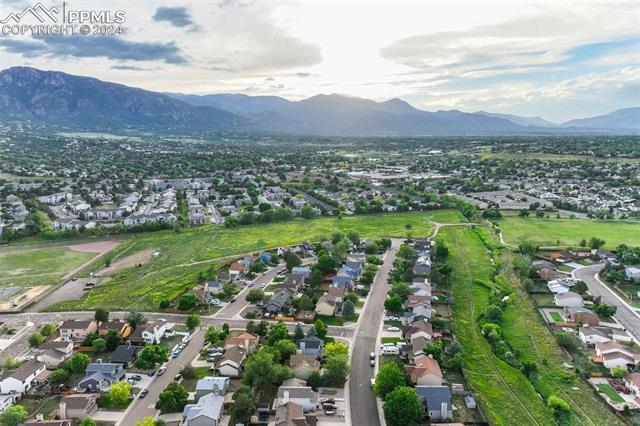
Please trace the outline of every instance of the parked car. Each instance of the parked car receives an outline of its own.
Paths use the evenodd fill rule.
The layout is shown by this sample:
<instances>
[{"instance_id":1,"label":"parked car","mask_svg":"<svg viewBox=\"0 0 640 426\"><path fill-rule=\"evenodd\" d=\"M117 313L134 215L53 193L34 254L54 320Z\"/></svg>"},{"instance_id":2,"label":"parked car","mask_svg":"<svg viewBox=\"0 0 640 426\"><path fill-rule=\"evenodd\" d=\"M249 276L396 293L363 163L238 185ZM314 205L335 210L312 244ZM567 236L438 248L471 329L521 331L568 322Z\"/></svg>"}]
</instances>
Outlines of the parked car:
<instances>
[{"instance_id":1,"label":"parked car","mask_svg":"<svg viewBox=\"0 0 640 426\"><path fill-rule=\"evenodd\" d=\"M147 389L143 389L139 394L139 398L145 398L146 396L149 392Z\"/></svg>"},{"instance_id":2,"label":"parked car","mask_svg":"<svg viewBox=\"0 0 640 426\"><path fill-rule=\"evenodd\" d=\"M387 326L387 331L392 332L399 332L400 330L400 328L395 326L389 326L388 328Z\"/></svg>"},{"instance_id":3,"label":"parked car","mask_svg":"<svg viewBox=\"0 0 640 426\"><path fill-rule=\"evenodd\" d=\"M375 354L376 353L372 352L370 354L370 360L375 360Z\"/></svg>"},{"instance_id":4,"label":"parked car","mask_svg":"<svg viewBox=\"0 0 640 426\"><path fill-rule=\"evenodd\" d=\"M370 379L371 387L373 388L375 384L375 379L373 378Z\"/></svg>"},{"instance_id":5,"label":"parked car","mask_svg":"<svg viewBox=\"0 0 640 426\"><path fill-rule=\"evenodd\" d=\"M179 373L174 377L174 381L178 381L182 378L182 374L180 373Z\"/></svg>"},{"instance_id":6,"label":"parked car","mask_svg":"<svg viewBox=\"0 0 640 426\"><path fill-rule=\"evenodd\" d=\"M370 362L370 366L373 367L375 367L375 360L371 360Z\"/></svg>"},{"instance_id":7,"label":"parked car","mask_svg":"<svg viewBox=\"0 0 640 426\"><path fill-rule=\"evenodd\" d=\"M220 304L220 300L218 299L212 299L209 303L211 304L209 305L215 306L219 306Z\"/></svg>"},{"instance_id":8,"label":"parked car","mask_svg":"<svg viewBox=\"0 0 640 426\"><path fill-rule=\"evenodd\" d=\"M387 320L392 321L399 321L399 317L394 315L391 315L387 317Z\"/></svg>"},{"instance_id":9,"label":"parked car","mask_svg":"<svg viewBox=\"0 0 640 426\"><path fill-rule=\"evenodd\" d=\"M166 371L166 367L162 366L164 367L159 368L156 374L158 375L162 375Z\"/></svg>"},{"instance_id":10,"label":"parked car","mask_svg":"<svg viewBox=\"0 0 640 426\"><path fill-rule=\"evenodd\" d=\"M262 283L261 285L260 283L260 288L265 288L266 287L266 283Z\"/></svg>"}]
</instances>

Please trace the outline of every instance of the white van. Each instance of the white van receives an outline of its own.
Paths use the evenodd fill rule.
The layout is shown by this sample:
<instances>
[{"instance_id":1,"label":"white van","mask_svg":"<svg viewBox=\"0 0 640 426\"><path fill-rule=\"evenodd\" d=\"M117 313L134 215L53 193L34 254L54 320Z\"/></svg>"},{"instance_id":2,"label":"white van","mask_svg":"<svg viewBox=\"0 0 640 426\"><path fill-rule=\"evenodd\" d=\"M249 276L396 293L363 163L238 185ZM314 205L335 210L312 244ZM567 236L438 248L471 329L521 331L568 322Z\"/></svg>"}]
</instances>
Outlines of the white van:
<instances>
[{"instance_id":1,"label":"white van","mask_svg":"<svg viewBox=\"0 0 640 426\"><path fill-rule=\"evenodd\" d=\"M381 351L383 355L399 355L400 353L400 349L396 346L384 346Z\"/></svg>"}]
</instances>

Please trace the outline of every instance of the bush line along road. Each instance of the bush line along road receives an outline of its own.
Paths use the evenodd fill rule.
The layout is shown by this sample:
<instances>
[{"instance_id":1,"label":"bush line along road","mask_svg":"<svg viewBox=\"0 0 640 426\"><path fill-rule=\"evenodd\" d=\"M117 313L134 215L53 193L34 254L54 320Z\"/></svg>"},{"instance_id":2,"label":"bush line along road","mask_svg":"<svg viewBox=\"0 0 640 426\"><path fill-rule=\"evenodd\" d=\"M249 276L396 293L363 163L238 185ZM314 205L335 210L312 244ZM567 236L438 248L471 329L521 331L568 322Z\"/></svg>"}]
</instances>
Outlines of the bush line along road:
<instances>
[{"instance_id":1,"label":"bush line along road","mask_svg":"<svg viewBox=\"0 0 640 426\"><path fill-rule=\"evenodd\" d=\"M523 424L542 425L554 423L550 411L537 395L540 389L552 391L570 402L576 414L575 424L615 424L619 421L585 384L580 382L573 396L554 376L557 372L545 370L536 390L521 373L495 356L481 333L476 320L480 312L487 308L489 290L473 284L474 279L490 280L492 266L485 245L475 230L490 233L485 225L471 226L455 211L435 211L424 213L366 216L321 224L326 219L317 219L311 222L299 221L293 226L282 224L226 230L222 229L187 231L183 235L162 231L155 235L141 235L124 242L108 256L116 260L152 247L160 250L162 256L140 267L114 274L109 284L101 285L79 301L63 302L55 307L59 312L4 314L1 318L6 321L23 320L40 323L93 317L95 304L107 297L113 297L107 304L116 308L111 316L123 318L127 311L118 311L116 307L131 308L131 299L140 302L142 307L151 307L149 301L164 297L184 291L185 285L162 287L167 281L159 280L158 288L150 289L148 283L175 274L184 279L193 278L202 267L222 266L223 262L247 252L294 243L330 232L333 225L343 229L356 229L363 233L363 237L410 233L416 236L432 234L433 229L451 248L453 307L453 332L465 349L465 378L478 399L481 410L491 424ZM386 253L357 324L349 326L328 326L328 335L350 343L352 353L349 389L350 424L360 426L380 424L375 398L370 387L373 371L369 364L368 354L375 351L377 333L384 314L383 304L388 290L388 276L402 239L393 239L392 248ZM544 353L552 337L541 325L526 294L517 291L511 296L515 298L513 328L505 327L505 336L512 331L528 336L524 346L538 362L544 357L560 360L558 353ZM128 425L156 412L153 403L175 374L195 356L202 345L204 332L200 330L194 333L186 350L176 359L169 362L167 373L151 382L148 399L134 401L119 424ZM637 313L598 280L597 275L602 266L598 264L574 270L575 278L585 281L593 295L602 297L604 302L618 306L618 319L636 338L640 337L640 320ZM238 315L247 304L244 300L245 287L235 304L230 304L211 316L203 316L201 326L229 324L232 329L244 329L249 320L239 319ZM608 244L616 246L618 233L611 232L612 222L580 221L583 235L599 235L598 231L610 232ZM520 233L504 224L515 218L505 217L499 221L507 240L519 242L534 238L525 230ZM187 315L147 312L148 320L163 318L171 322L184 322ZM565 221L549 220L550 236L541 235L537 237L541 243L553 240L553 229L562 228ZM267 283L279 270L279 266L258 277L254 283ZM132 288L126 303L116 295L122 288L144 287L144 293ZM104 264L104 256L96 256L84 274ZM625 239L636 238L637 228L625 231ZM570 242L581 238L580 234L562 237ZM65 307L80 308L74 312L62 311ZM15 355L8 348L3 355ZM287 324L291 333L295 325ZM507 255L503 261L510 261Z\"/></svg>"}]
</instances>

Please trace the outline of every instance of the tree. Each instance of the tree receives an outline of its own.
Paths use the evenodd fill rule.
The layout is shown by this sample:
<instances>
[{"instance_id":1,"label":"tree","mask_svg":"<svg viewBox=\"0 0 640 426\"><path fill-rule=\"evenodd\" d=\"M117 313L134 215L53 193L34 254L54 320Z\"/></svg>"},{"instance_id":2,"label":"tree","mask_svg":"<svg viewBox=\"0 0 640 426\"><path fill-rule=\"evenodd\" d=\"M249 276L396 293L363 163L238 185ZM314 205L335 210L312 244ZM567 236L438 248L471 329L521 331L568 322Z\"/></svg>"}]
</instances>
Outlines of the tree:
<instances>
[{"instance_id":1,"label":"tree","mask_svg":"<svg viewBox=\"0 0 640 426\"><path fill-rule=\"evenodd\" d=\"M316 214L313 208L309 204L305 204L301 210L301 216L306 219L310 219L316 216Z\"/></svg>"},{"instance_id":2,"label":"tree","mask_svg":"<svg viewBox=\"0 0 640 426\"><path fill-rule=\"evenodd\" d=\"M297 350L297 346L293 341L286 339L282 339L275 344L275 348L277 349L280 354L282 362L289 359L291 355L295 354Z\"/></svg>"},{"instance_id":3,"label":"tree","mask_svg":"<svg viewBox=\"0 0 640 426\"><path fill-rule=\"evenodd\" d=\"M30 335L28 341L30 346L35 347L40 346L44 341L44 336L39 332L34 332L34 333Z\"/></svg>"},{"instance_id":4,"label":"tree","mask_svg":"<svg viewBox=\"0 0 640 426\"><path fill-rule=\"evenodd\" d=\"M348 300L346 300L343 304L342 313L345 318L348 318L352 317L355 313L355 306L352 301Z\"/></svg>"},{"instance_id":5,"label":"tree","mask_svg":"<svg viewBox=\"0 0 640 426\"><path fill-rule=\"evenodd\" d=\"M360 243L360 236L358 232L354 230L347 232L347 237L352 243L356 245Z\"/></svg>"},{"instance_id":6,"label":"tree","mask_svg":"<svg viewBox=\"0 0 640 426\"><path fill-rule=\"evenodd\" d=\"M342 387L346 382L350 369L349 367L348 356L342 355L337 355L327 358L322 376L322 382L324 386L331 387Z\"/></svg>"},{"instance_id":7,"label":"tree","mask_svg":"<svg viewBox=\"0 0 640 426\"><path fill-rule=\"evenodd\" d=\"M90 357L84 353L78 352L69 359L68 364L71 371L76 374L81 374L85 372L87 367L91 362Z\"/></svg>"},{"instance_id":8,"label":"tree","mask_svg":"<svg viewBox=\"0 0 640 426\"><path fill-rule=\"evenodd\" d=\"M213 345L217 344L221 339L221 331L218 327L214 326L209 326L206 331L205 333L205 337L204 338L206 342L208 342Z\"/></svg>"},{"instance_id":9,"label":"tree","mask_svg":"<svg viewBox=\"0 0 640 426\"><path fill-rule=\"evenodd\" d=\"M251 416L254 412L256 408L255 400L251 388L245 385L240 385L233 394L233 401L232 412L236 420L244 422L248 422Z\"/></svg>"},{"instance_id":10,"label":"tree","mask_svg":"<svg viewBox=\"0 0 640 426\"><path fill-rule=\"evenodd\" d=\"M174 381L169 384L165 390L161 392L155 407L163 413L176 412L182 412L188 401L188 392L181 385Z\"/></svg>"},{"instance_id":11,"label":"tree","mask_svg":"<svg viewBox=\"0 0 640 426\"><path fill-rule=\"evenodd\" d=\"M624 378L628 373L628 372L626 368L618 367L614 367L611 369L611 373L612 377L617 378Z\"/></svg>"},{"instance_id":12,"label":"tree","mask_svg":"<svg viewBox=\"0 0 640 426\"><path fill-rule=\"evenodd\" d=\"M79 426L97 426L97 424L93 419L89 418L84 418L79 424Z\"/></svg>"},{"instance_id":13,"label":"tree","mask_svg":"<svg viewBox=\"0 0 640 426\"><path fill-rule=\"evenodd\" d=\"M592 249L598 249L605 245L605 241L601 239L595 237L591 237L589 241L589 247Z\"/></svg>"},{"instance_id":14,"label":"tree","mask_svg":"<svg viewBox=\"0 0 640 426\"><path fill-rule=\"evenodd\" d=\"M434 253L437 258L441 259L445 259L447 258L449 254L449 250L443 240L437 240L436 245Z\"/></svg>"},{"instance_id":15,"label":"tree","mask_svg":"<svg viewBox=\"0 0 640 426\"><path fill-rule=\"evenodd\" d=\"M422 404L414 388L403 386L397 388L387 395L383 407L384 414L387 425L392 426L410 426L422 424L423 409Z\"/></svg>"},{"instance_id":16,"label":"tree","mask_svg":"<svg viewBox=\"0 0 640 426\"><path fill-rule=\"evenodd\" d=\"M26 409L20 404L9 407L0 415L0 424L3 426L16 426L26 420L28 413Z\"/></svg>"},{"instance_id":17,"label":"tree","mask_svg":"<svg viewBox=\"0 0 640 426\"><path fill-rule=\"evenodd\" d=\"M320 373L317 369L310 374L310 375L307 380L306 384L310 387L316 392L318 388L322 386L322 378Z\"/></svg>"},{"instance_id":18,"label":"tree","mask_svg":"<svg viewBox=\"0 0 640 426\"><path fill-rule=\"evenodd\" d=\"M610 305L602 303L600 304L594 304L593 308L596 313L601 316L606 317L612 317L617 311L617 306L615 305Z\"/></svg>"},{"instance_id":19,"label":"tree","mask_svg":"<svg viewBox=\"0 0 640 426\"><path fill-rule=\"evenodd\" d=\"M264 296L264 291L260 289L251 289L247 294L245 297L245 300L250 303L256 303L261 301L264 300L265 294Z\"/></svg>"},{"instance_id":20,"label":"tree","mask_svg":"<svg viewBox=\"0 0 640 426\"><path fill-rule=\"evenodd\" d=\"M577 337L569 333L563 333L565 332L556 334L556 338L560 346L570 351L574 351L581 345Z\"/></svg>"},{"instance_id":21,"label":"tree","mask_svg":"<svg viewBox=\"0 0 640 426\"><path fill-rule=\"evenodd\" d=\"M272 346L280 340L285 339L289 339L289 335L288 330L285 324L281 321L276 324L272 325L268 333L267 337L267 341L268 345Z\"/></svg>"},{"instance_id":22,"label":"tree","mask_svg":"<svg viewBox=\"0 0 640 426\"><path fill-rule=\"evenodd\" d=\"M47 337L52 336L56 329L56 325L51 323L46 323L48 324L45 324L41 327L40 332L44 337Z\"/></svg>"},{"instance_id":23,"label":"tree","mask_svg":"<svg viewBox=\"0 0 640 426\"><path fill-rule=\"evenodd\" d=\"M393 295L385 300L384 305L384 306L386 310L394 313L398 313L402 311L402 307L403 301L401 297L397 295Z\"/></svg>"},{"instance_id":24,"label":"tree","mask_svg":"<svg viewBox=\"0 0 640 426\"><path fill-rule=\"evenodd\" d=\"M326 336L328 330L326 324L321 320L319 319L314 322L314 327L317 333L317 335L320 339L324 339Z\"/></svg>"},{"instance_id":25,"label":"tree","mask_svg":"<svg viewBox=\"0 0 640 426\"><path fill-rule=\"evenodd\" d=\"M177 308L182 311L187 311L193 309L199 302L198 297L192 294L184 294L178 298L177 304Z\"/></svg>"},{"instance_id":26,"label":"tree","mask_svg":"<svg viewBox=\"0 0 640 426\"><path fill-rule=\"evenodd\" d=\"M581 280L577 281L576 281L573 287L573 291L579 294L583 295L588 292L588 288L585 282Z\"/></svg>"},{"instance_id":27,"label":"tree","mask_svg":"<svg viewBox=\"0 0 640 426\"><path fill-rule=\"evenodd\" d=\"M132 385L125 381L120 381L112 385L109 393L109 397L113 404L119 407L126 407L128 404L131 397L131 393Z\"/></svg>"},{"instance_id":28,"label":"tree","mask_svg":"<svg viewBox=\"0 0 640 426\"><path fill-rule=\"evenodd\" d=\"M525 255L530 255L530 256L534 255L537 251L537 247L533 242L529 241L523 241L518 247L520 252Z\"/></svg>"},{"instance_id":29,"label":"tree","mask_svg":"<svg viewBox=\"0 0 640 426\"><path fill-rule=\"evenodd\" d=\"M95 312L94 319L99 322L103 323L109 320L109 312L105 309L101 308L97 308Z\"/></svg>"},{"instance_id":30,"label":"tree","mask_svg":"<svg viewBox=\"0 0 640 426\"><path fill-rule=\"evenodd\" d=\"M323 273L327 273L331 272L335 270L337 265L335 260L332 256L325 252L319 255L317 263L318 269Z\"/></svg>"},{"instance_id":31,"label":"tree","mask_svg":"<svg viewBox=\"0 0 640 426\"><path fill-rule=\"evenodd\" d=\"M295 327L294 332L293 338L295 342L297 342L303 339L305 336L303 327L301 323L297 323Z\"/></svg>"},{"instance_id":32,"label":"tree","mask_svg":"<svg viewBox=\"0 0 640 426\"><path fill-rule=\"evenodd\" d=\"M287 252L285 259L287 270L291 271L293 267L300 266L302 262L301 260L295 253L291 252Z\"/></svg>"},{"instance_id":33,"label":"tree","mask_svg":"<svg viewBox=\"0 0 640 426\"><path fill-rule=\"evenodd\" d=\"M168 361L168 351L165 347L155 344L150 345L146 345L139 355L134 364L137 368L144 369L151 369L155 368L156 364L160 364Z\"/></svg>"},{"instance_id":34,"label":"tree","mask_svg":"<svg viewBox=\"0 0 640 426\"><path fill-rule=\"evenodd\" d=\"M291 376L289 368L279 364L275 360L275 354L265 348L261 348L252 355L246 362L242 379L243 383L264 392L270 391L275 389L285 380Z\"/></svg>"},{"instance_id":35,"label":"tree","mask_svg":"<svg viewBox=\"0 0 640 426\"><path fill-rule=\"evenodd\" d=\"M492 322L498 323L501 321L502 317L502 309L498 306L494 305L490 305L487 309L486 316L487 319Z\"/></svg>"},{"instance_id":36,"label":"tree","mask_svg":"<svg viewBox=\"0 0 640 426\"><path fill-rule=\"evenodd\" d=\"M98 338L93 340L92 345L95 349L96 353L100 354L106 352L108 348L106 340L102 338Z\"/></svg>"},{"instance_id":37,"label":"tree","mask_svg":"<svg viewBox=\"0 0 640 426\"><path fill-rule=\"evenodd\" d=\"M372 243L368 243L365 248L365 253L369 255L373 255L378 253L379 251L379 245L375 242L370 242Z\"/></svg>"},{"instance_id":38,"label":"tree","mask_svg":"<svg viewBox=\"0 0 640 426\"><path fill-rule=\"evenodd\" d=\"M142 313L134 310L130 312L126 316L125 320L134 328L135 328L139 325L146 323L147 320Z\"/></svg>"},{"instance_id":39,"label":"tree","mask_svg":"<svg viewBox=\"0 0 640 426\"><path fill-rule=\"evenodd\" d=\"M185 323L187 328L192 332L200 325L200 316L196 314L192 314L188 316L187 315L186 321Z\"/></svg>"},{"instance_id":40,"label":"tree","mask_svg":"<svg viewBox=\"0 0 640 426\"><path fill-rule=\"evenodd\" d=\"M155 422L153 417L152 416L148 416L141 421L136 422L136 426L155 426Z\"/></svg>"},{"instance_id":41,"label":"tree","mask_svg":"<svg viewBox=\"0 0 640 426\"><path fill-rule=\"evenodd\" d=\"M569 404L564 400L560 398L555 395L551 395L548 399L547 404L550 409L551 409L556 417L561 417L570 413L571 411Z\"/></svg>"},{"instance_id":42,"label":"tree","mask_svg":"<svg viewBox=\"0 0 640 426\"><path fill-rule=\"evenodd\" d=\"M430 355L436 360L440 363L443 361L444 352L441 341L430 342L426 343L423 350L425 355Z\"/></svg>"},{"instance_id":43,"label":"tree","mask_svg":"<svg viewBox=\"0 0 640 426\"><path fill-rule=\"evenodd\" d=\"M49 377L50 384L57 385L64 383L69 379L69 373L66 369L62 368L56 368L56 369L52 371Z\"/></svg>"},{"instance_id":44,"label":"tree","mask_svg":"<svg viewBox=\"0 0 640 426\"><path fill-rule=\"evenodd\" d=\"M373 389L377 396L384 400L386 396L397 388L407 384L405 375L396 362L387 362L381 366L375 378L374 388Z\"/></svg>"},{"instance_id":45,"label":"tree","mask_svg":"<svg viewBox=\"0 0 640 426\"><path fill-rule=\"evenodd\" d=\"M117 330L108 330L107 334L105 337L106 342L107 346L107 349L111 351L116 349L117 346L121 344L122 340L121 336L120 335Z\"/></svg>"},{"instance_id":46,"label":"tree","mask_svg":"<svg viewBox=\"0 0 640 426\"><path fill-rule=\"evenodd\" d=\"M348 355L348 347L340 342L328 342L324 347L324 357L327 358L338 355Z\"/></svg>"}]
</instances>

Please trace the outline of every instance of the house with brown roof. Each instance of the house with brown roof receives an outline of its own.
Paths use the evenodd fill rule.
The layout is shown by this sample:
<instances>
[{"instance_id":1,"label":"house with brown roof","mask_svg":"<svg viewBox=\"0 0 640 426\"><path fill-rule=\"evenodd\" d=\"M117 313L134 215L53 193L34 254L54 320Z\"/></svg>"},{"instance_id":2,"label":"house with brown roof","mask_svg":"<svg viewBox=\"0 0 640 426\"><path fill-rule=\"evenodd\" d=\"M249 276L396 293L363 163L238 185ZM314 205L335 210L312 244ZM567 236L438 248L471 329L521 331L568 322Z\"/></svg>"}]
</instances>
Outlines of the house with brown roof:
<instances>
[{"instance_id":1,"label":"house with brown roof","mask_svg":"<svg viewBox=\"0 0 640 426\"><path fill-rule=\"evenodd\" d=\"M335 297L328 294L325 294L319 298L316 304L315 308L315 312L319 315L331 316L335 315L337 309L336 305L337 305Z\"/></svg>"},{"instance_id":2,"label":"house with brown roof","mask_svg":"<svg viewBox=\"0 0 640 426\"><path fill-rule=\"evenodd\" d=\"M293 376L297 378L307 380L314 371L318 371L320 368L320 362L316 356L312 355L294 354L289 358L289 363Z\"/></svg>"},{"instance_id":3,"label":"house with brown roof","mask_svg":"<svg viewBox=\"0 0 640 426\"><path fill-rule=\"evenodd\" d=\"M248 352L243 348L239 346L233 346L228 348L220 359L217 365L217 368L221 376L234 377L239 377L242 371L244 362Z\"/></svg>"},{"instance_id":4,"label":"house with brown roof","mask_svg":"<svg viewBox=\"0 0 640 426\"><path fill-rule=\"evenodd\" d=\"M98 327L98 334L103 337L107 335L110 330L115 330L122 338L126 339L130 335L133 329L129 323L117 320L102 322Z\"/></svg>"},{"instance_id":5,"label":"house with brown roof","mask_svg":"<svg viewBox=\"0 0 640 426\"><path fill-rule=\"evenodd\" d=\"M442 383L443 374L440 368L438 361L429 356L423 355L415 356L414 365L409 365L405 367L408 375L415 385L436 386L440 386Z\"/></svg>"},{"instance_id":6,"label":"house with brown roof","mask_svg":"<svg viewBox=\"0 0 640 426\"><path fill-rule=\"evenodd\" d=\"M229 337L225 342L225 350L234 346L238 346L246 350L249 354L253 352L257 347L259 343L259 338L247 332L245 332L240 335L236 337Z\"/></svg>"},{"instance_id":7,"label":"house with brown roof","mask_svg":"<svg viewBox=\"0 0 640 426\"><path fill-rule=\"evenodd\" d=\"M48 372L44 363L39 361L27 361L15 369L6 371L0 376L0 393L5 394L16 393L21 394L28 391L34 386L45 381L48 376Z\"/></svg>"},{"instance_id":8,"label":"house with brown roof","mask_svg":"<svg viewBox=\"0 0 640 426\"><path fill-rule=\"evenodd\" d=\"M63 322L59 329L60 336L63 340L70 341L83 341L89 334L93 334L97 332L97 323L93 320L79 320L71 319Z\"/></svg>"},{"instance_id":9,"label":"house with brown roof","mask_svg":"<svg viewBox=\"0 0 640 426\"><path fill-rule=\"evenodd\" d=\"M288 402L278 406L276 410L275 426L316 426L317 420L315 414L305 414L302 406L293 402Z\"/></svg>"},{"instance_id":10,"label":"house with brown roof","mask_svg":"<svg viewBox=\"0 0 640 426\"><path fill-rule=\"evenodd\" d=\"M58 411L58 416L62 419L82 420L93 415L97 411L97 406L96 402L98 394L74 394L63 397L59 404Z\"/></svg>"},{"instance_id":11,"label":"house with brown roof","mask_svg":"<svg viewBox=\"0 0 640 426\"><path fill-rule=\"evenodd\" d=\"M640 353L637 352L628 347L622 345L616 342L610 341L611 342L597 343L595 346L595 356L592 358L594 362L601 363L608 368L618 367L627 368L628 366L637 364L640 360Z\"/></svg>"}]
</instances>

